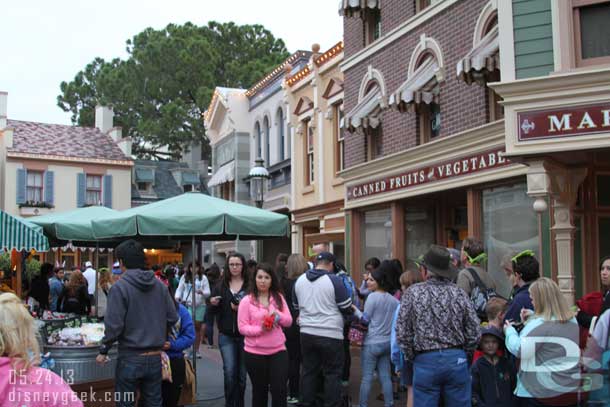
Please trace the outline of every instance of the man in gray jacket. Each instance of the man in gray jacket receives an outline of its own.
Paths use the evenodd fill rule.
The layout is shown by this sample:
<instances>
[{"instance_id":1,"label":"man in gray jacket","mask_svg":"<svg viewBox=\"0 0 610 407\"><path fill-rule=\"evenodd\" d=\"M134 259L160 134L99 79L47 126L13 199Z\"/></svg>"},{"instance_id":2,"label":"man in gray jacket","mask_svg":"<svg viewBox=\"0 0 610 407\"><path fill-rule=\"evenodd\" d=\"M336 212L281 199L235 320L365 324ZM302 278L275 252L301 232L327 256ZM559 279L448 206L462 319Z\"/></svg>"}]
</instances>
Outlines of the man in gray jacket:
<instances>
[{"instance_id":1,"label":"man in gray jacket","mask_svg":"<svg viewBox=\"0 0 610 407\"><path fill-rule=\"evenodd\" d=\"M162 381L160 353L166 341L168 329L178 321L175 305L166 286L156 279L152 271L145 269L145 258L143 246L134 240L126 240L114 250L124 274L122 278L116 282L109 292L107 309L104 321L105 333L96 362L103 364L108 360L107 353L114 343L118 341L118 359L116 369L115 391L120 397L117 406L133 406L136 390L140 390L140 400L144 405L158 407L162 405L161 385Z\"/></svg>"}]
</instances>

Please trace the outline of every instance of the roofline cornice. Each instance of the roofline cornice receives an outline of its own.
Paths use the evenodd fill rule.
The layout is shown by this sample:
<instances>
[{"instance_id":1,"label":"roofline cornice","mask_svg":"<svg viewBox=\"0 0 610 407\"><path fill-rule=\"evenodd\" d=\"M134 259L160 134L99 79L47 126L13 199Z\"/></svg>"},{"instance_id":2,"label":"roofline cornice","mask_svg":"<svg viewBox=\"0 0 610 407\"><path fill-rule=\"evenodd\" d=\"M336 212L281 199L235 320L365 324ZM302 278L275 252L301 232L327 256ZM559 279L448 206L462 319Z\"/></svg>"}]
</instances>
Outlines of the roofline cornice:
<instances>
[{"instance_id":1,"label":"roofline cornice","mask_svg":"<svg viewBox=\"0 0 610 407\"><path fill-rule=\"evenodd\" d=\"M15 158L39 160L62 162L75 163L98 164L102 164L116 166L131 167L135 166L133 160L114 160L95 158L68 157L64 156L54 155L37 154L7 151L7 158Z\"/></svg>"}]
</instances>

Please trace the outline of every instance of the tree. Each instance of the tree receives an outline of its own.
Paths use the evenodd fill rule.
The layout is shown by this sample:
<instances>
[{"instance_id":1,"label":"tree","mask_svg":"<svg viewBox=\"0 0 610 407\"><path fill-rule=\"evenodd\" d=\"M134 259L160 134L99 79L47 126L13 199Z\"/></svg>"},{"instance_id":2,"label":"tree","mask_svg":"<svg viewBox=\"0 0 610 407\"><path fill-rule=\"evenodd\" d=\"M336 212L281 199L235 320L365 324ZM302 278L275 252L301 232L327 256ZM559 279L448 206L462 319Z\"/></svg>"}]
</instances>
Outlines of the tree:
<instances>
[{"instance_id":1,"label":"tree","mask_svg":"<svg viewBox=\"0 0 610 407\"><path fill-rule=\"evenodd\" d=\"M202 116L210 102L215 86L248 88L289 56L283 41L276 38L261 25L247 25L239 26L233 23L209 22L207 26L198 26L188 23L181 25L171 24L159 31L149 27L126 42L128 56L125 60L117 59L110 61L97 58L80 71L71 82L61 82L61 94L57 97L58 105L64 111L71 112L73 125L94 126L94 107L99 104L113 106L116 125L123 127L123 133L133 139L133 153L139 157L178 158L192 142L201 143L204 156L209 155L209 143L206 137ZM162 152L163 147L169 147L170 154Z\"/></svg>"}]
</instances>

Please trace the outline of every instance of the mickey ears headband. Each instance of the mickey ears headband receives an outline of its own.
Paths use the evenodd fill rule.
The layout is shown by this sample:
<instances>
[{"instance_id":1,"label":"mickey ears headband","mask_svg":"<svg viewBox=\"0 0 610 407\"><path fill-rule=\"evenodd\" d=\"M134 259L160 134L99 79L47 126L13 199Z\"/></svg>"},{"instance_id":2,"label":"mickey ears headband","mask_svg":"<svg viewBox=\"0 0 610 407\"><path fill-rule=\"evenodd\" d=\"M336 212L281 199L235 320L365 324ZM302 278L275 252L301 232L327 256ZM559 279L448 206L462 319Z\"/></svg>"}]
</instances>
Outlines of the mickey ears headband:
<instances>
[{"instance_id":1,"label":"mickey ears headband","mask_svg":"<svg viewBox=\"0 0 610 407\"><path fill-rule=\"evenodd\" d=\"M517 262L518 259L524 257L535 257L535 253L532 250L528 249L519 253L513 257L511 258L511 262Z\"/></svg>"}]
</instances>

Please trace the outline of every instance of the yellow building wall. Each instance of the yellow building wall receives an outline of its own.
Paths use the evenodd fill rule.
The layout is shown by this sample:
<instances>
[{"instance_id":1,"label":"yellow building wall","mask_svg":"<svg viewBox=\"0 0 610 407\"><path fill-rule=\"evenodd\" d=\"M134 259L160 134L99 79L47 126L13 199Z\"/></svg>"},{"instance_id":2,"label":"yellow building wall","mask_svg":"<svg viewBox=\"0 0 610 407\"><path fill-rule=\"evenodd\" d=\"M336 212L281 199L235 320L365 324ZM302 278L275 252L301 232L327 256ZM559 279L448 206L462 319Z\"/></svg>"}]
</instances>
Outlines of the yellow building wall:
<instances>
[{"instance_id":1,"label":"yellow building wall","mask_svg":"<svg viewBox=\"0 0 610 407\"><path fill-rule=\"evenodd\" d=\"M90 166L85 167L77 164L63 165L59 163L50 162L46 165L40 161L36 161L36 170L43 168L54 172L54 205L53 212L64 212L77 209L77 174L85 172ZM131 167L110 167L95 165L95 174L112 175L112 209L123 210L131 207ZM20 216L19 206L16 202L17 182L17 169L33 167L20 161L12 160L6 162L2 181L5 183L4 205L5 211L11 214Z\"/></svg>"},{"instance_id":2,"label":"yellow building wall","mask_svg":"<svg viewBox=\"0 0 610 407\"><path fill-rule=\"evenodd\" d=\"M292 88L288 87L286 91L286 97L289 103L290 122L292 129L292 180L294 184L293 205L293 211L344 199L344 191L343 180L335 173L335 136L334 132L335 118L332 111L333 107L323 96L332 78L343 80L343 75L340 70L339 65L343 56L337 56L328 66L324 65L321 72L315 71ZM315 123L314 138L314 162L315 168L314 181L309 187L305 186L305 141L306 133L298 134L297 130L301 124L299 118L295 113L299 100L304 97L308 97L314 104L313 113L310 123ZM333 97L332 101L342 100L342 94Z\"/></svg>"}]
</instances>

